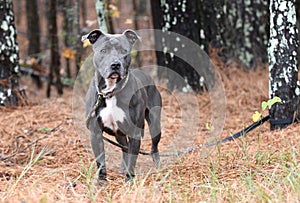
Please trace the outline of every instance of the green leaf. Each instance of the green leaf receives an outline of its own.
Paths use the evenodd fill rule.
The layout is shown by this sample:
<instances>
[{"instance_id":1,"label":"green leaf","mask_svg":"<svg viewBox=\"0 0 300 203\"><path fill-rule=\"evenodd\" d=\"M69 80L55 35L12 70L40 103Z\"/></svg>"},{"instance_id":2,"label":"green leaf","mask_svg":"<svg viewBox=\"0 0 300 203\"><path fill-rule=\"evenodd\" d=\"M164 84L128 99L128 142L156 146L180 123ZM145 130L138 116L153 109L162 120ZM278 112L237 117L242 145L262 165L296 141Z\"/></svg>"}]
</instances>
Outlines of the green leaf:
<instances>
[{"instance_id":1,"label":"green leaf","mask_svg":"<svg viewBox=\"0 0 300 203\"><path fill-rule=\"evenodd\" d=\"M282 103L282 101L279 97L275 96L275 97L267 101L268 102L263 101L262 104L262 108L263 112L268 106L269 108L276 103Z\"/></svg>"},{"instance_id":2,"label":"green leaf","mask_svg":"<svg viewBox=\"0 0 300 203\"><path fill-rule=\"evenodd\" d=\"M256 122L259 120L260 120L260 119L262 115L262 114L257 111L252 115L252 118L255 123Z\"/></svg>"},{"instance_id":3,"label":"green leaf","mask_svg":"<svg viewBox=\"0 0 300 203\"><path fill-rule=\"evenodd\" d=\"M214 131L214 127L211 125L207 123L206 122L205 128L210 131Z\"/></svg>"},{"instance_id":4,"label":"green leaf","mask_svg":"<svg viewBox=\"0 0 300 203\"><path fill-rule=\"evenodd\" d=\"M275 97L269 100L268 102L268 106L270 107L276 103L282 103L282 101L279 97L275 96Z\"/></svg>"},{"instance_id":5,"label":"green leaf","mask_svg":"<svg viewBox=\"0 0 300 203\"><path fill-rule=\"evenodd\" d=\"M268 103L264 101L262 103L262 111L263 111L268 107Z\"/></svg>"},{"instance_id":6,"label":"green leaf","mask_svg":"<svg viewBox=\"0 0 300 203\"><path fill-rule=\"evenodd\" d=\"M39 128L38 131L43 133L47 133L52 131L54 129L52 128Z\"/></svg>"}]
</instances>

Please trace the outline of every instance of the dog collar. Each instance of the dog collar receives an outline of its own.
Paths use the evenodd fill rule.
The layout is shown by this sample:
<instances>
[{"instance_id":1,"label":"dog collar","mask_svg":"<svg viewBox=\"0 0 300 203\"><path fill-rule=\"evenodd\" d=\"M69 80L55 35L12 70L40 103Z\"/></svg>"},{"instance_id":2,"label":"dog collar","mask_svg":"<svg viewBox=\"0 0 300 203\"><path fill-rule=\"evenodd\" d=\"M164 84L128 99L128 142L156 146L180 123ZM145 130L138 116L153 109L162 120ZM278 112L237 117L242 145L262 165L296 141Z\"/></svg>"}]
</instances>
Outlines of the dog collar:
<instances>
[{"instance_id":1,"label":"dog collar","mask_svg":"<svg viewBox=\"0 0 300 203\"><path fill-rule=\"evenodd\" d=\"M117 94L118 93L122 91L128 82L129 78L129 74L127 74L127 75L124 82L123 83L120 88L117 88L117 87L112 90L112 91L104 93L98 90L98 89L97 87L98 101L100 97L102 99L107 99L111 98Z\"/></svg>"}]
</instances>

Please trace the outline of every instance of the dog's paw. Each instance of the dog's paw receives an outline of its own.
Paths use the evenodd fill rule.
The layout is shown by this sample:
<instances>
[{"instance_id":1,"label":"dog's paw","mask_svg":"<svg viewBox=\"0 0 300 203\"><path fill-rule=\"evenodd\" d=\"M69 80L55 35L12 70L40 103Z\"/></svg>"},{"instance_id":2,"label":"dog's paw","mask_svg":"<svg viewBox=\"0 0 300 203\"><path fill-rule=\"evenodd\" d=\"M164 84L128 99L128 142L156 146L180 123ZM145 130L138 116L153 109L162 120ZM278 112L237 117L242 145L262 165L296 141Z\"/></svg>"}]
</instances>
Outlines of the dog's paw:
<instances>
[{"instance_id":1,"label":"dog's paw","mask_svg":"<svg viewBox=\"0 0 300 203\"><path fill-rule=\"evenodd\" d=\"M119 168L117 172L119 173L117 174L125 174L126 172L127 171L123 168Z\"/></svg>"},{"instance_id":2,"label":"dog's paw","mask_svg":"<svg viewBox=\"0 0 300 203\"><path fill-rule=\"evenodd\" d=\"M105 180L101 180L99 179L95 182L95 186L102 187L106 187L107 185L107 181Z\"/></svg>"},{"instance_id":3,"label":"dog's paw","mask_svg":"<svg viewBox=\"0 0 300 203\"><path fill-rule=\"evenodd\" d=\"M125 166L123 165L125 164L121 164L121 165L118 170L118 172L117 170L118 174L126 174L127 171Z\"/></svg>"},{"instance_id":4,"label":"dog's paw","mask_svg":"<svg viewBox=\"0 0 300 203\"><path fill-rule=\"evenodd\" d=\"M127 173L125 179L125 183L127 183L132 182L135 176L136 175L132 175Z\"/></svg>"},{"instance_id":5,"label":"dog's paw","mask_svg":"<svg viewBox=\"0 0 300 203\"><path fill-rule=\"evenodd\" d=\"M106 178L106 174L99 174L98 176L98 180L106 181L107 179Z\"/></svg>"},{"instance_id":6,"label":"dog's paw","mask_svg":"<svg viewBox=\"0 0 300 203\"><path fill-rule=\"evenodd\" d=\"M103 168L99 169L100 165L100 164L97 163L98 171L98 179L101 180L106 180L106 177L107 173L105 168Z\"/></svg>"},{"instance_id":7,"label":"dog's paw","mask_svg":"<svg viewBox=\"0 0 300 203\"><path fill-rule=\"evenodd\" d=\"M154 164L156 168L160 168L160 166L161 166L159 153L155 153L151 154Z\"/></svg>"}]
</instances>

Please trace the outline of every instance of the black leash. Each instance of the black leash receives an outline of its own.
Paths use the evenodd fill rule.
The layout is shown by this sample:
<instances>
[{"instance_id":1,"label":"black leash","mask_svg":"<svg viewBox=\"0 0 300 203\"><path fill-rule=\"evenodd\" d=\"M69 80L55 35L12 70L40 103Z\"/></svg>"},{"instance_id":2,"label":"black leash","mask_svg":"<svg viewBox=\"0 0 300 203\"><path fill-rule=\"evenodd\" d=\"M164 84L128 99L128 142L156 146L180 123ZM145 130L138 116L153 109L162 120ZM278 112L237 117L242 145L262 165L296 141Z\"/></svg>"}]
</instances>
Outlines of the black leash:
<instances>
[{"instance_id":1,"label":"black leash","mask_svg":"<svg viewBox=\"0 0 300 203\"><path fill-rule=\"evenodd\" d=\"M179 151L172 153L160 153L159 155L162 157L177 156L191 152L204 147L209 147L216 146L223 143L236 139L244 135L253 130L264 123L270 119L270 117L269 115L262 118L262 119L256 122L245 128L239 132L233 135L227 137L219 141L213 142L214 143L202 144L198 145L189 147ZM121 145L103 136L103 139L109 143L122 149L126 151L128 151L128 147ZM140 149L139 154L146 155L152 155L152 153L141 150Z\"/></svg>"},{"instance_id":2,"label":"black leash","mask_svg":"<svg viewBox=\"0 0 300 203\"><path fill-rule=\"evenodd\" d=\"M221 140L215 142L193 146L184 149L173 153L160 153L161 158L162 157L177 156L191 152L204 147L210 147L218 145L238 138L253 130L257 127L261 125L270 119L270 115L264 117L260 120L254 123L235 134L227 137ZM129 77L126 77L126 79L121 88L116 92L115 90L111 91L113 92L103 93L97 90L97 98L96 102L91 111L88 115L86 121L86 126L87 124L87 127L89 122L92 117L95 117L97 109L99 108L104 99L109 98L113 96L118 92L123 89L127 82ZM115 142L111 140L104 136L103 135L103 139L109 143L120 148L125 151L128 151L128 147ZM141 150L140 149L139 154L146 155L152 155L152 153ZM284 122L287 122L285 119ZM289 120L288 120L289 123L291 121Z\"/></svg>"}]
</instances>

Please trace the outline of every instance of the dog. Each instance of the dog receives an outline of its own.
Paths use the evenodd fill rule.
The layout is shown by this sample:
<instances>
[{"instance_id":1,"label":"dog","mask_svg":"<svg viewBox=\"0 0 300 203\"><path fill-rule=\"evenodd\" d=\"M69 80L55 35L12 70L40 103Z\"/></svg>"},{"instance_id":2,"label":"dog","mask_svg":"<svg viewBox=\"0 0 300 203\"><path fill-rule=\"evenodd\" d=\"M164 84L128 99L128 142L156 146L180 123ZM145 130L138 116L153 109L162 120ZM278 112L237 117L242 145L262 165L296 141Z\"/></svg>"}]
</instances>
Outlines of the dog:
<instances>
[{"instance_id":1,"label":"dog","mask_svg":"<svg viewBox=\"0 0 300 203\"><path fill-rule=\"evenodd\" d=\"M145 120L147 121L152 141L151 153L155 166L160 166L160 160L158 148L158 144L161 138L161 113L162 101L161 96L154 82L150 76L138 69L130 68L131 61L131 57L130 53L134 44L140 38L134 30L126 30L121 34L108 34L96 29L86 35L82 36L82 41L89 40L92 45L94 54L93 61L95 72L86 95L86 107L87 127L90 131L91 145L96 161L98 169L98 180L105 180L107 177L103 137L103 132L113 135L122 147L122 162L120 167L120 171L125 174L125 181L132 180L135 176L135 167L140 148L141 143L144 133Z\"/></svg>"}]
</instances>

